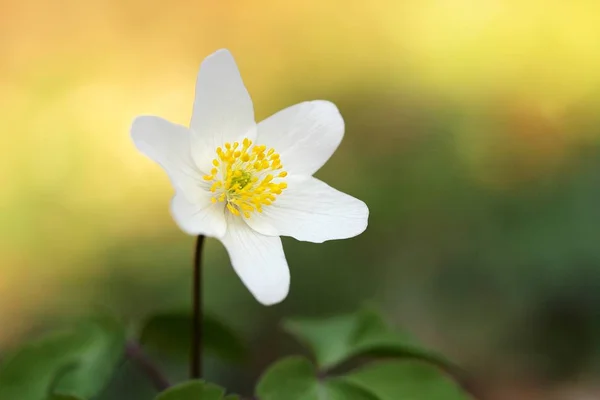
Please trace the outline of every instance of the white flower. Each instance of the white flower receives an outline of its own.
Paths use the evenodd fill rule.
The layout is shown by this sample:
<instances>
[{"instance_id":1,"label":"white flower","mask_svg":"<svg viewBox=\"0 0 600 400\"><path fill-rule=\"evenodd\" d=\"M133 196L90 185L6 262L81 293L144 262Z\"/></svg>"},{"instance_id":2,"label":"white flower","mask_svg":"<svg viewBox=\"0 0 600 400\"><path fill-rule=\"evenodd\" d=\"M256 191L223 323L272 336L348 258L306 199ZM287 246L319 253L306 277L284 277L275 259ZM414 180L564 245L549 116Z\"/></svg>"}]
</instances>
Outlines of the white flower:
<instances>
[{"instance_id":1,"label":"white flower","mask_svg":"<svg viewBox=\"0 0 600 400\"><path fill-rule=\"evenodd\" d=\"M140 116L132 123L131 134L138 149L165 169L175 189L170 209L174 219L181 229L190 235L204 235L218 239L225 245L235 270L243 282L260 303L271 305L281 301L288 295L290 279L288 266L279 236L291 236L298 240L319 243L328 240L354 237L366 229L368 221L368 208L363 202L336 190L312 176L332 155L342 140L345 124L335 105L326 101L305 102L286 108L256 125L252 102L232 56L227 50L219 50L205 59L200 67L190 127L185 127L154 116Z\"/></svg>"}]
</instances>

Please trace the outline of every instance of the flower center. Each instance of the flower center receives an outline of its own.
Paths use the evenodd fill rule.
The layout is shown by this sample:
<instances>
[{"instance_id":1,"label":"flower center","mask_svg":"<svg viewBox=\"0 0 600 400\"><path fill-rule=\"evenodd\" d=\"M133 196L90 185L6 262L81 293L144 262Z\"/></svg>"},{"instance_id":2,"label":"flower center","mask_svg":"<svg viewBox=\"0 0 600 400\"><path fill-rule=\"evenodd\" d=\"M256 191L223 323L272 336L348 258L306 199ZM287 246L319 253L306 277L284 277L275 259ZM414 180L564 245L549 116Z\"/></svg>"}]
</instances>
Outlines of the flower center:
<instances>
[{"instance_id":1,"label":"flower center","mask_svg":"<svg viewBox=\"0 0 600 400\"><path fill-rule=\"evenodd\" d=\"M239 142L229 143L224 144L224 149L219 146L216 150L217 157L212 161L213 167L210 175L203 176L205 181L213 182L210 190L213 194L212 203L225 202L227 209L236 216L242 215L246 218L250 218L252 212L263 212L262 207L271 205L287 186L287 183L283 180L287 175L281 164L280 157L273 148L267 149L265 145L253 145L252 141L246 138L242 143L241 148Z\"/></svg>"}]
</instances>

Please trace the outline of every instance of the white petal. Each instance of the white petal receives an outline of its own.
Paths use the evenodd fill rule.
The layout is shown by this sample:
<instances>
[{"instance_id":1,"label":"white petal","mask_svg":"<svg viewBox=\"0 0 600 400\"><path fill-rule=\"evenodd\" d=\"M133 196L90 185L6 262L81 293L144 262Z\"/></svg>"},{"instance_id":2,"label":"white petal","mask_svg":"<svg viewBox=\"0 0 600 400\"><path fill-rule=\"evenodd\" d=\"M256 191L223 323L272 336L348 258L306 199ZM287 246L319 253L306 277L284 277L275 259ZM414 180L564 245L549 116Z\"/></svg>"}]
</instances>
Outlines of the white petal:
<instances>
[{"instance_id":1,"label":"white petal","mask_svg":"<svg viewBox=\"0 0 600 400\"><path fill-rule=\"evenodd\" d=\"M194 186L202 180L202 174L198 169L191 156L191 149L190 145L191 135L189 129L183 126L172 123L162 118L151 116L136 117L131 127L131 136L136 146L140 151L159 164L165 169L173 185L184 190Z\"/></svg>"},{"instance_id":2,"label":"white petal","mask_svg":"<svg viewBox=\"0 0 600 400\"><path fill-rule=\"evenodd\" d=\"M227 225L225 217L225 211L223 203L211 203L210 198L210 192L198 190L196 193L197 197L191 201L189 193L177 192L171 202L171 213L178 226L185 232L191 235L204 235L212 237L221 238L225 235L227 229Z\"/></svg>"},{"instance_id":3,"label":"white petal","mask_svg":"<svg viewBox=\"0 0 600 400\"><path fill-rule=\"evenodd\" d=\"M234 269L242 281L258 301L266 306L281 302L288 295L290 280L290 276L280 237L265 236L253 230L239 217L234 216L229 213L227 232L222 241L228 252Z\"/></svg>"},{"instance_id":4,"label":"white petal","mask_svg":"<svg viewBox=\"0 0 600 400\"><path fill-rule=\"evenodd\" d=\"M338 147L343 137L344 131L344 121L336 106L331 102L319 100L319 101L304 102L287 108L271 116L258 124L258 130L257 143L272 147L280 154L283 167L287 171L297 174L311 175L324 165Z\"/></svg>"},{"instance_id":5,"label":"white petal","mask_svg":"<svg viewBox=\"0 0 600 400\"><path fill-rule=\"evenodd\" d=\"M256 134L256 126L252 101L245 87L234 59L228 50L222 49L207 57L202 63L197 79L193 113L190 125L194 135L193 144L193 150L194 158L200 167L205 169L216 155L215 150L226 142L241 141L245 136L254 141Z\"/></svg>"},{"instance_id":6,"label":"white petal","mask_svg":"<svg viewBox=\"0 0 600 400\"><path fill-rule=\"evenodd\" d=\"M369 210L365 203L353 197L343 193L312 177L288 177L288 186L272 205L263 208L263 214L254 213L246 221L253 229L266 234L272 234L274 229L278 235L294 237L298 240L320 243L329 240L350 238L359 235L367 228Z\"/></svg>"}]
</instances>

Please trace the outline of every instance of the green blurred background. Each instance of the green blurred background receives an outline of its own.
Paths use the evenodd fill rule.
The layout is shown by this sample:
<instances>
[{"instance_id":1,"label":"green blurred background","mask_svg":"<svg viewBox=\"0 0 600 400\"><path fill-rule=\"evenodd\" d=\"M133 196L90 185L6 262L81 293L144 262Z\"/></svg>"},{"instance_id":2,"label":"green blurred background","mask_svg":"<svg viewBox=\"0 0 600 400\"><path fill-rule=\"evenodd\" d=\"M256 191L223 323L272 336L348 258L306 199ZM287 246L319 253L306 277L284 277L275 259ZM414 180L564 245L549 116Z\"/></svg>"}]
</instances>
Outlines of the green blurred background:
<instances>
[{"instance_id":1,"label":"green blurred background","mask_svg":"<svg viewBox=\"0 0 600 400\"><path fill-rule=\"evenodd\" d=\"M178 231L167 210L172 191L164 171L136 151L127 132L134 116L151 113L185 125L189 122L196 72L203 58L223 46L232 50L253 100L258 120L301 100L324 99L335 101L346 121L346 135L339 150L317 176L333 186L366 201L371 211L369 230L355 239L316 244L283 239L292 273L291 293L284 303L267 309L259 305L237 279L219 242L209 239L206 251L206 307L241 332L253 350L251 365L234 367L209 359L209 377L246 393L256 377L277 355L298 350L277 328L282 316L315 316L353 310L367 300L380 305L392 321L471 370L492 399L580 399L600 384L595 378L600 367L600 2L589 0L455 0L153 1L0 0L0 348L11 348L29 334L96 307L108 308L132 323L158 311L188 307L193 239ZM140 377L126 367L118 372L111 390L118 391ZM173 376L183 376L185 365L174 365Z\"/></svg>"}]
</instances>

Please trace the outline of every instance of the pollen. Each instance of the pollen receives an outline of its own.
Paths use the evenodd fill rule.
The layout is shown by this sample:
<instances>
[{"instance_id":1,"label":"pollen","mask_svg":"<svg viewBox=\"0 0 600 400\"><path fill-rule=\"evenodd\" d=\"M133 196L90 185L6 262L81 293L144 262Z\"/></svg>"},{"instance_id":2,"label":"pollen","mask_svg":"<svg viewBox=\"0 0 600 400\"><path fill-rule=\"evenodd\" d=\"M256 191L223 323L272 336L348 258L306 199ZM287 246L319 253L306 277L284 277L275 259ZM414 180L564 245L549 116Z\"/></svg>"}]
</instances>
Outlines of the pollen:
<instances>
[{"instance_id":1,"label":"pollen","mask_svg":"<svg viewBox=\"0 0 600 400\"><path fill-rule=\"evenodd\" d=\"M264 207L271 205L288 186L284 179L287 175L282 166L279 154L272 148L268 148L264 145L254 145L251 140L246 138L241 142L226 143L221 147L216 147L216 157L212 162L212 168L209 175L205 175L203 179L209 183L212 194L211 203L224 202L227 210L233 215L248 218L255 212L262 213Z\"/></svg>"}]
</instances>

